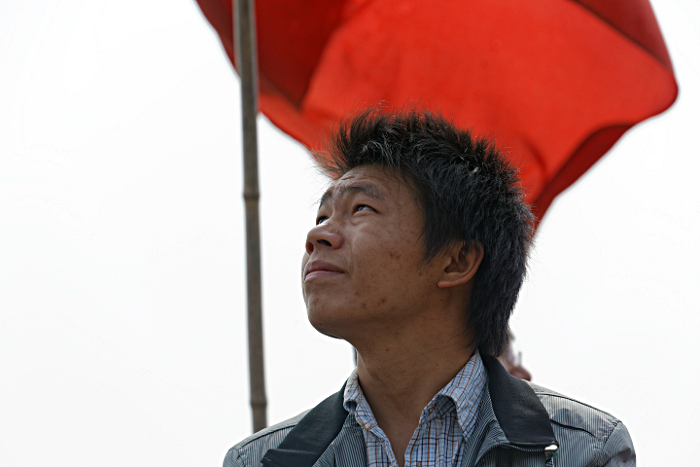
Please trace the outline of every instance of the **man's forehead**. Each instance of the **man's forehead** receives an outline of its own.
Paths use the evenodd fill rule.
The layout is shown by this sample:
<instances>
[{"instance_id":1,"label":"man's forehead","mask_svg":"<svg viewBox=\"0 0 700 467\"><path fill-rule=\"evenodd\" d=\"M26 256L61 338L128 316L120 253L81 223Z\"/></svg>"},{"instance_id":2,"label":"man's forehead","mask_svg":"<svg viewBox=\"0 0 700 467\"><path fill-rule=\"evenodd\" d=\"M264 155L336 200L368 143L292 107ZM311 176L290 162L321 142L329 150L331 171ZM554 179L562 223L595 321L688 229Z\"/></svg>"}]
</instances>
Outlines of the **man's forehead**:
<instances>
[{"instance_id":1,"label":"man's forehead","mask_svg":"<svg viewBox=\"0 0 700 467\"><path fill-rule=\"evenodd\" d=\"M384 174L380 174L352 173L352 171L346 174L342 177L332 182L319 201L319 208L327 201L334 198L360 193L364 194L379 200L385 200L390 192L386 184L390 182Z\"/></svg>"}]
</instances>

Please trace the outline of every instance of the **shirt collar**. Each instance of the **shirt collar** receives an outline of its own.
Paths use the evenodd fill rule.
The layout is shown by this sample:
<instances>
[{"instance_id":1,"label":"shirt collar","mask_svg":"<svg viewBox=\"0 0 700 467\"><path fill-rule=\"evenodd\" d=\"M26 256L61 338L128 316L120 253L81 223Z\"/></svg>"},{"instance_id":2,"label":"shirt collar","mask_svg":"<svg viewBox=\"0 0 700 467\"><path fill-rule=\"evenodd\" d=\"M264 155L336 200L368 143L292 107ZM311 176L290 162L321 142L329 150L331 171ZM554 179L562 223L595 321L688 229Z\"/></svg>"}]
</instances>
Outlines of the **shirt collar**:
<instances>
[{"instance_id":1,"label":"shirt collar","mask_svg":"<svg viewBox=\"0 0 700 467\"><path fill-rule=\"evenodd\" d=\"M357 368L355 368L348 379L345 388L343 396L343 406L348 412L353 414L358 423L367 431L374 431L378 426L370 406L365 398L360 385L357 372Z\"/></svg>"},{"instance_id":2,"label":"shirt collar","mask_svg":"<svg viewBox=\"0 0 700 467\"><path fill-rule=\"evenodd\" d=\"M437 417L442 417L452 410L456 410L458 421L465 437L469 436L476 422L478 406L486 385L487 375L483 362L477 350L469 361L449 383L438 392L424 409L419 420L419 425ZM369 432L377 426L376 420L361 388L356 369L354 369L347 381L344 393L343 406L349 412L354 414L359 424Z\"/></svg>"}]
</instances>

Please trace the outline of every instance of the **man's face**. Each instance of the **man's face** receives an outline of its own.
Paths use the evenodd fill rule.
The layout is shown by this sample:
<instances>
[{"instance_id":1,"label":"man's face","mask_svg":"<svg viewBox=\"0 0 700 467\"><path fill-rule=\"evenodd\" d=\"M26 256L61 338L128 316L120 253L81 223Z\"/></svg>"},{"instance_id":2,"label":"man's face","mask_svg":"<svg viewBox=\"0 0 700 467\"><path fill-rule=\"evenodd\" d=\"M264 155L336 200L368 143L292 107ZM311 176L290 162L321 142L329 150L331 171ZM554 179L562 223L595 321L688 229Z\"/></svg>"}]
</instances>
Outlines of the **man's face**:
<instances>
[{"instance_id":1,"label":"man's face","mask_svg":"<svg viewBox=\"0 0 700 467\"><path fill-rule=\"evenodd\" d=\"M424 264L425 244L422 235L423 217L412 191L405 182L389 175L379 166L364 166L353 169L331 184L323 197L318 212L316 226L309 231L302 266L302 286L310 322L319 332L351 341L362 333L384 329L388 331L424 307L424 302L436 288L437 269L433 263Z\"/></svg>"}]
</instances>

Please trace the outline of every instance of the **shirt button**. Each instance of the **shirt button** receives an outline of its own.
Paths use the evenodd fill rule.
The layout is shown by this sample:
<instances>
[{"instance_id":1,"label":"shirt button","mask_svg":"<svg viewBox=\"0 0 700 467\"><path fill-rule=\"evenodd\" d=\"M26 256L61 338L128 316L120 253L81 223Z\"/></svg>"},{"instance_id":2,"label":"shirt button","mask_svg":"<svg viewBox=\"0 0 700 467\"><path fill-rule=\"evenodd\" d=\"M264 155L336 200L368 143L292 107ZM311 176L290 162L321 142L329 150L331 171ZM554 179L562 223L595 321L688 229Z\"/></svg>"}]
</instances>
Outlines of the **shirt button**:
<instances>
[{"instance_id":1,"label":"shirt button","mask_svg":"<svg viewBox=\"0 0 700 467\"><path fill-rule=\"evenodd\" d=\"M429 413L432 413L434 409L432 408L430 408L429 411Z\"/></svg>"},{"instance_id":2,"label":"shirt button","mask_svg":"<svg viewBox=\"0 0 700 467\"><path fill-rule=\"evenodd\" d=\"M421 467L421 461L418 461L417 463L417 467Z\"/></svg>"}]
</instances>

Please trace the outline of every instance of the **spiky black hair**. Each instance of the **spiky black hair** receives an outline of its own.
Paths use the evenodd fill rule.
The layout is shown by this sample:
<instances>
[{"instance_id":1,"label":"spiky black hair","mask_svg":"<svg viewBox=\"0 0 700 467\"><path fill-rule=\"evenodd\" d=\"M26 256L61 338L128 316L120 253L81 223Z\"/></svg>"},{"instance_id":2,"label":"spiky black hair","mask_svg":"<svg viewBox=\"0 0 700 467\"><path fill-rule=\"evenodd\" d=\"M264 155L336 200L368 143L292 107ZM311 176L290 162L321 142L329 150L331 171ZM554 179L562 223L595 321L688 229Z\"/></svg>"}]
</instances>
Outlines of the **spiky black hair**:
<instances>
[{"instance_id":1,"label":"spiky black hair","mask_svg":"<svg viewBox=\"0 0 700 467\"><path fill-rule=\"evenodd\" d=\"M373 107L355 114L342 121L329 140L326 152L314 154L322 169L332 178L337 179L355 167L371 165L378 165L397 175L410 186L420 203L424 219L425 257L427 261L456 241L463 243L465 249L483 247L484 256L475 276L467 313L467 325L473 330L478 348L482 354L498 356L508 342L508 323L526 274L528 254L532 242L534 218L524 198L517 169L510 165L490 140L473 136L469 131L460 129L435 112L412 109L389 112Z\"/></svg>"}]
</instances>

